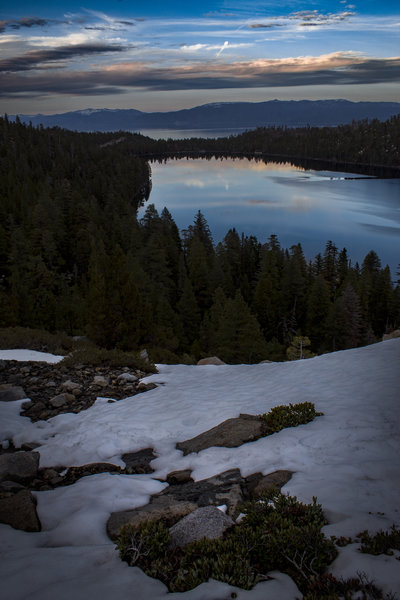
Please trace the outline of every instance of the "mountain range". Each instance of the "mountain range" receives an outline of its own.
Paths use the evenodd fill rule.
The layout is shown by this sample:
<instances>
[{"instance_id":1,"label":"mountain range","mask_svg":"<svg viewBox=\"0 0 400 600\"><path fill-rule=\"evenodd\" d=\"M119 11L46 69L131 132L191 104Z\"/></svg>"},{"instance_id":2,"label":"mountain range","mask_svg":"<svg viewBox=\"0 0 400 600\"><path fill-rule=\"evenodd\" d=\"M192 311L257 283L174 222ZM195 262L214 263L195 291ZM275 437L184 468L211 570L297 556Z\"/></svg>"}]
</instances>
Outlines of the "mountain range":
<instances>
[{"instance_id":1,"label":"mountain range","mask_svg":"<svg viewBox=\"0 0 400 600\"><path fill-rule=\"evenodd\" d=\"M134 109L88 109L49 115L42 114L28 115L18 115L21 121L35 126L40 125L47 127L57 126L67 129L79 131L139 131L143 129L251 129L262 126L282 126L291 127L314 126L334 126L364 119L378 119L382 121L400 113L400 102L353 102L345 100L289 101L273 100L259 103L240 102L213 103L176 111L162 112L144 112ZM9 120L15 120L16 115L10 115Z\"/></svg>"}]
</instances>

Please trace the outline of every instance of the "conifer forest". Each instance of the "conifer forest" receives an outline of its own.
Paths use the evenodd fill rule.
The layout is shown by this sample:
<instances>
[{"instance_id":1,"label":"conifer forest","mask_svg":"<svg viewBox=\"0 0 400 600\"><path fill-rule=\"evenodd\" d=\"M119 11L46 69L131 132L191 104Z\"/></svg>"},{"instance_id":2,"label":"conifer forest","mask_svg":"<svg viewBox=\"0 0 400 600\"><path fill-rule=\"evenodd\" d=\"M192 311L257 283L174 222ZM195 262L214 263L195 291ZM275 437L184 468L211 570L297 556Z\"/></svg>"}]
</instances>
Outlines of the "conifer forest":
<instances>
[{"instance_id":1,"label":"conifer forest","mask_svg":"<svg viewBox=\"0 0 400 600\"><path fill-rule=\"evenodd\" d=\"M0 119L0 328L19 326L88 337L100 347L127 350L147 349L152 360L159 362L194 362L205 356L215 355L229 363L254 363L263 360L287 360L295 338L305 338L309 355L361 346L381 339L383 334L400 327L400 289L396 277L372 249L360 264L354 263L345 248L338 248L330 239L313 260L306 260L300 243L284 249L274 234L264 243L231 228L220 243L215 243L205 217L199 210L181 233L167 207L160 213L149 203L141 220L137 217L138 208L147 202L151 188L151 170L146 154L163 157L187 152L272 153L357 164L366 168L399 165L400 117L385 123L365 122L334 128L282 131L262 129L223 140L151 140L140 135L125 133L76 133L55 128L46 130Z\"/></svg>"}]
</instances>

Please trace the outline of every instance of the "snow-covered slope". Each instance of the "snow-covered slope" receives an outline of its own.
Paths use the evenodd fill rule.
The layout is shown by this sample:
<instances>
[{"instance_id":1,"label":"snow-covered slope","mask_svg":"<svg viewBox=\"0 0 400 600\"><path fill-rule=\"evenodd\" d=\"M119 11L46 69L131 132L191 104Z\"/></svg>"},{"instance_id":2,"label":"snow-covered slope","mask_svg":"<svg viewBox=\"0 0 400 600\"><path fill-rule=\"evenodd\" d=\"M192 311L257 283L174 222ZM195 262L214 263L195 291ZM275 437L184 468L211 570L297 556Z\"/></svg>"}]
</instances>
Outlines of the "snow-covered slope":
<instances>
[{"instance_id":1,"label":"snow-covered slope","mask_svg":"<svg viewBox=\"0 0 400 600\"><path fill-rule=\"evenodd\" d=\"M258 470L266 474L279 469L290 469L296 473L283 490L308 503L316 495L331 523L323 529L327 535L354 536L365 528L372 532L400 524L400 393L400 340L396 339L369 346L295 362L231 366L159 366L159 373L146 379L161 384L152 391L111 404L101 398L88 410L76 415L61 415L46 422L31 423L19 415L21 401L0 406L0 411L7 411L6 426L0 413L0 440L10 436L10 429L15 430L14 443L40 442L41 466L76 465L103 460L122 465L121 453L153 446L158 456L151 465L157 470L151 475L121 475L101 474L81 479L74 485L36 494L43 529L41 533L27 534L0 524L1 547L0 575L9 600L39 600L82 598L125 600L132 597L138 600L164 598L168 592L161 583L148 578L140 570L121 563L105 532L105 526L109 513L145 504L151 494L162 490L166 486L158 480L174 469L192 468L194 479L202 479L237 466L245 476ZM273 406L310 400L324 415L313 422L234 448L213 448L184 457L174 444L189 438L243 412L256 414L266 412ZM400 594L399 562L394 555L376 557L360 554L355 543L342 549L331 570L337 575L352 576L364 570L383 588ZM261 583L249 592L235 590L239 599L294 599L302 596L287 576L274 573L274 581ZM233 588L226 584L210 582L178 597L189 600L228 598Z\"/></svg>"}]
</instances>

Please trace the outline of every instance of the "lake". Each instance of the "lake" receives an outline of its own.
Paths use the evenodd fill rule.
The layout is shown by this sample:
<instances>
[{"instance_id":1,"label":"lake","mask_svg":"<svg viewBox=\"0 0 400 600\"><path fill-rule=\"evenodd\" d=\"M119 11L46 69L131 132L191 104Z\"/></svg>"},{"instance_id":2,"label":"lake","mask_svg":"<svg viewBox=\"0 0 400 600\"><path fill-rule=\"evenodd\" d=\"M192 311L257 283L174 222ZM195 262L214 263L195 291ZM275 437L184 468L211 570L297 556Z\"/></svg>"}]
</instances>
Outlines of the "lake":
<instances>
[{"instance_id":1,"label":"lake","mask_svg":"<svg viewBox=\"0 0 400 600\"><path fill-rule=\"evenodd\" d=\"M276 234L285 249L300 241L307 259L314 258L318 252L323 253L327 241L331 240L341 249L345 246L352 261L361 263L365 255L372 249L376 251L383 265L389 264L393 279L400 260L400 179L377 179L349 173L309 170L286 163L276 163L253 159L231 158L217 159L170 159L163 163L152 162L152 190L149 201L160 211L167 206L180 230L192 224L197 211L201 210L208 222L215 242L221 241L229 229L235 227L239 234L255 235L260 242L265 242L271 234ZM144 214L145 206L140 210L139 217Z\"/></svg>"}]
</instances>

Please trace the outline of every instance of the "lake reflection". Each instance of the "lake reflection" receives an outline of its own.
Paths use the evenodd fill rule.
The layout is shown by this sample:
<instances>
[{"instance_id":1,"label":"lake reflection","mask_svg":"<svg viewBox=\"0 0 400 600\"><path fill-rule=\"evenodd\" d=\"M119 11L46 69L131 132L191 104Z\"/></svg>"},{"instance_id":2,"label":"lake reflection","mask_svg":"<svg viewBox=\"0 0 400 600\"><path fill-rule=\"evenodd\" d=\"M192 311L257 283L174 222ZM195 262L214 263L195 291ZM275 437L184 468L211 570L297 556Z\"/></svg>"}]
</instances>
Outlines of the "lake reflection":
<instances>
[{"instance_id":1,"label":"lake reflection","mask_svg":"<svg viewBox=\"0 0 400 600\"><path fill-rule=\"evenodd\" d=\"M149 202L154 203L159 211L165 206L169 209L179 228L183 229L192 223L197 210L201 210L208 222L215 242L221 241L229 228L235 227L239 233L256 236L263 243L272 234L276 234L284 248L300 242L308 259L323 251L327 240L332 240L339 248L346 247L352 260L361 262L368 251L374 248L384 264L389 263L393 276L400 259L400 179L374 179L346 173L306 170L287 163L276 163L253 160L229 159L188 159L170 160L162 164L155 162L151 164L153 187ZM145 207L140 210L139 216L143 215Z\"/></svg>"}]
</instances>

